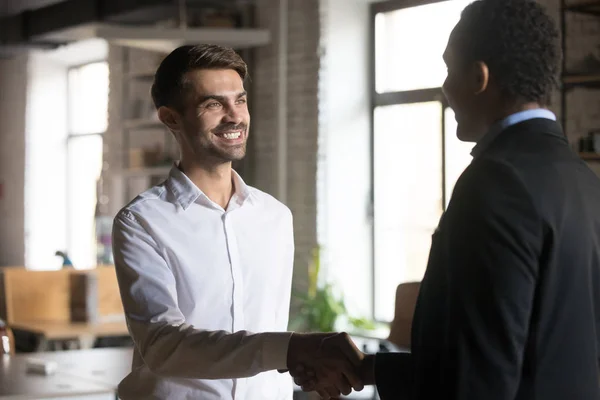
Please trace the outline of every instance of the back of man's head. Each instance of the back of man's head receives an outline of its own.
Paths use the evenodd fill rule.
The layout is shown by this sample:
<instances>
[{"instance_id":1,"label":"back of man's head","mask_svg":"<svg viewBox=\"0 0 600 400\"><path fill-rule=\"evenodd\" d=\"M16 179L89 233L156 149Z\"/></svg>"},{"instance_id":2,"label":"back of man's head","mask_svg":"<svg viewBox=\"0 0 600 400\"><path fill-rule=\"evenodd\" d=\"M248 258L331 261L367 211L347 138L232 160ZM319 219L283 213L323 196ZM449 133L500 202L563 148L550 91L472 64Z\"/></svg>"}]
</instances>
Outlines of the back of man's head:
<instances>
[{"instance_id":1,"label":"back of man's head","mask_svg":"<svg viewBox=\"0 0 600 400\"><path fill-rule=\"evenodd\" d=\"M552 91L557 86L561 57L561 52L558 39L559 33L554 22L542 6L533 0L477 0L464 9L461 19L453 33L454 47L458 57L466 66L479 61L484 62L489 69L491 78L508 100L520 102L536 102L543 105L549 104Z\"/></svg>"}]
</instances>

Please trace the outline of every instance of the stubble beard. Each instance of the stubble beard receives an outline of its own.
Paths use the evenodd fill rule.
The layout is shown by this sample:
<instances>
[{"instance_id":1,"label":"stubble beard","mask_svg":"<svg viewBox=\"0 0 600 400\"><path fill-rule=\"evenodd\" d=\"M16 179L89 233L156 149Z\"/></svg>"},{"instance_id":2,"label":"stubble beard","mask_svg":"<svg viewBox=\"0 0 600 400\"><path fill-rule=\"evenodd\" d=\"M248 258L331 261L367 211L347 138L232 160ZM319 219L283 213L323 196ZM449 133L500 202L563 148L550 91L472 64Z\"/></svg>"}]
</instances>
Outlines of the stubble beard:
<instances>
[{"instance_id":1,"label":"stubble beard","mask_svg":"<svg viewBox=\"0 0 600 400\"><path fill-rule=\"evenodd\" d=\"M194 144L194 152L198 160L202 163L210 162L212 164L222 164L241 160L245 157L246 151L246 141L239 145L226 148L220 147L206 137L202 137L197 139Z\"/></svg>"}]
</instances>

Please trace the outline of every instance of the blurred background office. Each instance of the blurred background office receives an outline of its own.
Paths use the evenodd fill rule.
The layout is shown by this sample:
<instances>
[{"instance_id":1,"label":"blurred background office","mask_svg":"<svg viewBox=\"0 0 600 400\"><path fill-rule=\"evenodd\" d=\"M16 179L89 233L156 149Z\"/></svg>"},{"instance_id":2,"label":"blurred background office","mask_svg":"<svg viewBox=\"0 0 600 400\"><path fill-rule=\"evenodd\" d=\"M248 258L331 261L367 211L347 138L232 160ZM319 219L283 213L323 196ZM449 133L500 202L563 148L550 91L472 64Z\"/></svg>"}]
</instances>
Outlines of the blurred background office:
<instances>
[{"instance_id":1,"label":"blurred background office","mask_svg":"<svg viewBox=\"0 0 600 400\"><path fill-rule=\"evenodd\" d=\"M114 385L128 369L131 348L112 264L110 231L113 215L137 194L164 179L178 154L173 137L158 121L149 93L155 69L165 54L181 44L212 43L235 47L249 64L250 79L247 84L253 125L246 158L234 166L248 183L270 193L289 206L295 217L296 254L290 326L302 330L348 330L369 351L410 348L409 332L418 285L425 270L432 233L449 200L455 182L470 160L471 145L455 138L456 121L440 89L447 72L441 56L449 34L469 0L148 0L0 0L0 318L12 364L0 364L0 397L28 391L30 398L45 395L84 398L99 384L114 399ZM561 86L555 93L552 108L564 126L574 150L600 173L600 0L541 0L562 28L564 60ZM62 354L75 361L49 378L39 374L22 374L31 353L64 366ZM357 399L377 396L369 390Z\"/></svg>"}]
</instances>

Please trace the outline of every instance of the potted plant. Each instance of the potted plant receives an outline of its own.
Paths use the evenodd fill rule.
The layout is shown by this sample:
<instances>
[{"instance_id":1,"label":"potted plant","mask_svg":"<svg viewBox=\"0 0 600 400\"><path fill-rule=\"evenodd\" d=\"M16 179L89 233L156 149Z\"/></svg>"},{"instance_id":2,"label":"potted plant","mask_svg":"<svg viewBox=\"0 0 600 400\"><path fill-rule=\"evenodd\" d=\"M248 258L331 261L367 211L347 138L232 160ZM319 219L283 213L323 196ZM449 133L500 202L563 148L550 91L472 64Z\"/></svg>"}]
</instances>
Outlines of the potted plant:
<instances>
[{"instance_id":1,"label":"potted plant","mask_svg":"<svg viewBox=\"0 0 600 400\"><path fill-rule=\"evenodd\" d=\"M346 308L343 298L337 294L333 284L326 282L319 286L320 258L320 248L318 245L313 251L311 262L308 269L308 289L306 294L302 293L294 292L295 297L302 302L298 316L291 322L291 329L296 330L303 328L309 331L316 332L331 332L336 331L336 325L342 318L346 319L351 328L363 331L367 330L371 330L375 328L373 322L363 318L356 318L349 315Z\"/></svg>"}]
</instances>

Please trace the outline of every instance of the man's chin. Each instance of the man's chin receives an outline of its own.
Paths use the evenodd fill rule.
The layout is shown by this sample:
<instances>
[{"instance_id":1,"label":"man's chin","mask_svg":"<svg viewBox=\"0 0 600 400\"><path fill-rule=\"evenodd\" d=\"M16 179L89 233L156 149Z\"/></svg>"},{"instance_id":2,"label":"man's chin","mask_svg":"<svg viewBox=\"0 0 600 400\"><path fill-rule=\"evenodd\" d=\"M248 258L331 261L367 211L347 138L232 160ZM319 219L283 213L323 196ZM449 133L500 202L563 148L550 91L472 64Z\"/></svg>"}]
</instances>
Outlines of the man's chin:
<instances>
[{"instance_id":1,"label":"man's chin","mask_svg":"<svg viewBox=\"0 0 600 400\"><path fill-rule=\"evenodd\" d=\"M459 140L463 142L475 142L477 138L472 134L472 130L467 128L459 123L457 127L456 135Z\"/></svg>"},{"instance_id":2,"label":"man's chin","mask_svg":"<svg viewBox=\"0 0 600 400\"><path fill-rule=\"evenodd\" d=\"M216 150L214 154L215 158L222 160L222 162L234 162L244 160L246 153L245 145L243 149L228 149L227 151L223 150Z\"/></svg>"}]
</instances>

